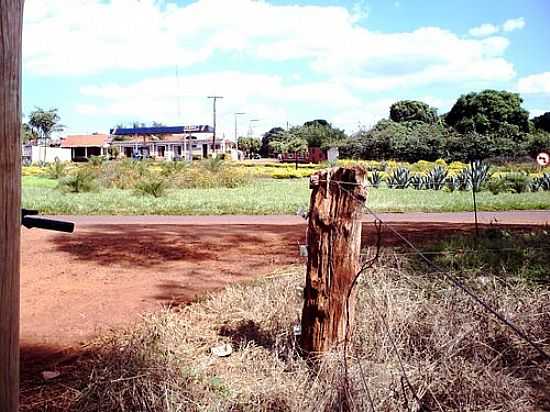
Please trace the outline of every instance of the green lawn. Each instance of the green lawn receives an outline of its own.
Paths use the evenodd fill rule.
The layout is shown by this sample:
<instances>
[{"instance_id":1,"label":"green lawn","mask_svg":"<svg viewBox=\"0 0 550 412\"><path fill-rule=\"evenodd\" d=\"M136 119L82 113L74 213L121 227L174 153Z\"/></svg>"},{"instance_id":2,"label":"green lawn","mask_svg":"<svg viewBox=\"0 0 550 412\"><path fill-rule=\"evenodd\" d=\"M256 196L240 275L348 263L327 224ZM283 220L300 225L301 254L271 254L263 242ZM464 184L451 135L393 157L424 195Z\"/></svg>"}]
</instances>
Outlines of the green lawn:
<instances>
[{"instance_id":1,"label":"green lawn","mask_svg":"<svg viewBox=\"0 0 550 412\"><path fill-rule=\"evenodd\" d=\"M135 195L129 190L106 189L95 193L65 194L55 189L56 181L38 177L23 177L23 207L37 209L44 213L53 214L98 215L144 215L148 214L167 215L250 214L294 214L300 207L307 208L309 198L308 179L286 180L274 180L268 179L258 180L251 185L234 189L198 189L172 190L164 197L156 199L152 197ZM393 211L397 212L414 211L436 212L472 210L471 192L419 191L411 189L403 190L381 188L369 190L368 206L377 211ZM502 210L550 209L550 192L493 195L489 192L478 193L478 209L487 211Z\"/></svg>"}]
</instances>

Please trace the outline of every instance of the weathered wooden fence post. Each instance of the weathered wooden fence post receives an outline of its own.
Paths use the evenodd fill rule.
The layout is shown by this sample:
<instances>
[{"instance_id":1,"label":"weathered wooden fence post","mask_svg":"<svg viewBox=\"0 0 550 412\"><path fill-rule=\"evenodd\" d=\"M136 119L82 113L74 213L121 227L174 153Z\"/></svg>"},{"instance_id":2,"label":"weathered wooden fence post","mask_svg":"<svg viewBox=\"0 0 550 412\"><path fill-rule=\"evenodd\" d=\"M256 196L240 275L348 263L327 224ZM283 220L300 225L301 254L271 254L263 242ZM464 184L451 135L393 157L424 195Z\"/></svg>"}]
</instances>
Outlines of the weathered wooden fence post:
<instances>
[{"instance_id":1,"label":"weathered wooden fence post","mask_svg":"<svg viewBox=\"0 0 550 412\"><path fill-rule=\"evenodd\" d=\"M360 270L361 234L360 212L366 199L366 171L358 166L347 168L338 167L321 171L311 177L310 186L312 190L307 234L308 256L304 302L302 317L302 348L311 355L320 354L331 350L342 344L349 335L348 329L353 325L355 298L355 291L351 289L356 276Z\"/></svg>"},{"instance_id":2,"label":"weathered wooden fence post","mask_svg":"<svg viewBox=\"0 0 550 412\"><path fill-rule=\"evenodd\" d=\"M0 412L14 412L18 410L19 390L19 283L20 261L21 202L21 147L20 143L21 123L21 67L23 0L0 0L0 7Z\"/></svg>"}]
</instances>

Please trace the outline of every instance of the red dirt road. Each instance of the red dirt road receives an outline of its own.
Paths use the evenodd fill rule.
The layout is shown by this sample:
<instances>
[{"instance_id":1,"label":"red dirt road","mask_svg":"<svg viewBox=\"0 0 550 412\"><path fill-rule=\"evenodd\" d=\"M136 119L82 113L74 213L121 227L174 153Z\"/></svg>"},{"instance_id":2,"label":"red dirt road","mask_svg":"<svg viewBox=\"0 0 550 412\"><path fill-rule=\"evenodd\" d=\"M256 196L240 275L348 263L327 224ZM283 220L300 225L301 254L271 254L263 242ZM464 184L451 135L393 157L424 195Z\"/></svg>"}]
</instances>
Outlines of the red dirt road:
<instances>
[{"instance_id":1,"label":"red dirt road","mask_svg":"<svg viewBox=\"0 0 550 412\"><path fill-rule=\"evenodd\" d=\"M293 216L239 217L80 217L68 218L78 223L75 234L61 234L37 230L22 229L21 340L22 348L56 347L63 349L84 342L103 330L125 324L138 318L140 314L168 304L185 304L209 291L221 288L232 282L252 279L270 273L280 266L304 262L298 255L298 243L303 242L305 235L305 220ZM384 220L398 222L397 228L412 239L436 239L438 233L471 229L471 224L455 222L471 222L471 214L441 215L413 214L382 215ZM516 212L509 214L493 214L481 217L481 221L488 223L496 218L499 223L545 224L550 220L550 212ZM364 242L369 244L373 224L365 223ZM386 244L393 244L397 241L388 235L384 238ZM405 223L410 220L423 223Z\"/></svg>"}]
</instances>

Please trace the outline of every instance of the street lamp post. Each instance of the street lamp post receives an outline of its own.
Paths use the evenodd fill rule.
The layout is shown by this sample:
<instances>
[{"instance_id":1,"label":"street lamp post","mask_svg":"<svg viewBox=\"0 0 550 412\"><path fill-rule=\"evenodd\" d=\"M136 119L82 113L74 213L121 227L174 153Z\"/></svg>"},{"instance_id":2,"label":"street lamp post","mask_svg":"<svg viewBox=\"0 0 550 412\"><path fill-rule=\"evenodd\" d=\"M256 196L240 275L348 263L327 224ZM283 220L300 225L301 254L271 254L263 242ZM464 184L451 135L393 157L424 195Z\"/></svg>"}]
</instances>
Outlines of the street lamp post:
<instances>
[{"instance_id":1,"label":"street lamp post","mask_svg":"<svg viewBox=\"0 0 550 412\"><path fill-rule=\"evenodd\" d=\"M222 99L225 97L221 96L208 96L208 98L213 100L213 130L212 149L212 153L216 152L215 146L216 140L216 119L217 121L216 114L216 103L218 99Z\"/></svg>"},{"instance_id":2,"label":"street lamp post","mask_svg":"<svg viewBox=\"0 0 550 412\"><path fill-rule=\"evenodd\" d=\"M253 119L249 120L249 137L253 137L254 131L253 127L253 123L259 122L261 120L259 119Z\"/></svg>"},{"instance_id":3,"label":"street lamp post","mask_svg":"<svg viewBox=\"0 0 550 412\"><path fill-rule=\"evenodd\" d=\"M236 112L235 114L234 112L235 120L235 139L237 151L238 151L239 148L238 143L238 116L244 115L247 113L243 112Z\"/></svg>"}]
</instances>

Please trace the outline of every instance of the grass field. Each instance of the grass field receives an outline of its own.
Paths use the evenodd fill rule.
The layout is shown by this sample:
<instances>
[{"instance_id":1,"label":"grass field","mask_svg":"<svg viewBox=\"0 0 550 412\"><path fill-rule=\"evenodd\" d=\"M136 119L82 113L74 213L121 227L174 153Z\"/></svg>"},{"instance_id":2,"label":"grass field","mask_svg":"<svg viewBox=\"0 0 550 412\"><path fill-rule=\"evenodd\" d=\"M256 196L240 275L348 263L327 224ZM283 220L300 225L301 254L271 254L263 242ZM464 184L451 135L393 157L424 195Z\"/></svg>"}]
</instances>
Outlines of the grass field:
<instances>
[{"instance_id":1,"label":"grass field","mask_svg":"<svg viewBox=\"0 0 550 412\"><path fill-rule=\"evenodd\" d=\"M23 207L37 209L44 213L53 214L97 215L210 215L233 214L294 214L299 208L307 208L309 200L308 179L281 180L258 179L253 184L237 188L195 189L170 190L165 197L157 198L135 195L132 190L105 189L98 192L73 194L69 193L65 194L55 189L57 184L55 180L26 175L23 179ZM413 211L434 212L457 211L467 211L472 209L472 198L470 192L421 191L410 189L402 190L381 188L369 190L368 206L377 211L400 212ZM488 211L509 210L550 209L550 192L543 192L516 194L509 193L494 195L487 191L478 193L478 209Z\"/></svg>"}]
</instances>

